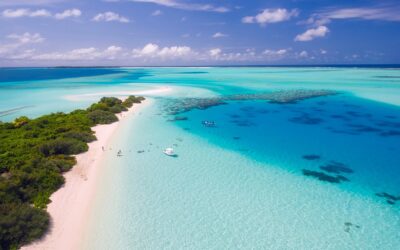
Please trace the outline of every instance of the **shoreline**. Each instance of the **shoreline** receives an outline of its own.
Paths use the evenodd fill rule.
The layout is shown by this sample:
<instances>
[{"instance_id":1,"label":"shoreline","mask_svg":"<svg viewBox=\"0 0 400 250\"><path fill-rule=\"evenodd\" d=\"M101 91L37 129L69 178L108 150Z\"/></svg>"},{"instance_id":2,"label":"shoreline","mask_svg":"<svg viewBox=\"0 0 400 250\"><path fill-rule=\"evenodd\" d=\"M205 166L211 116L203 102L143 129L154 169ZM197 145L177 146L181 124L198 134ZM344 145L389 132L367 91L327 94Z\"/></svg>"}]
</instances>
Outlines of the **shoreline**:
<instances>
[{"instance_id":1,"label":"shoreline","mask_svg":"<svg viewBox=\"0 0 400 250\"><path fill-rule=\"evenodd\" d=\"M88 144L89 150L83 154L76 155L77 164L71 170L64 174L65 184L50 196L51 202L47 205L47 211L51 217L51 225L49 230L43 238L28 245L22 247L21 249L31 250L58 249L77 249L79 245L84 226L90 210L98 182L98 178L101 171L101 164L104 157L104 152L102 147L107 148L114 134L121 125L128 117L137 116L144 107L150 104L147 99L140 104L135 104L129 110L117 115L119 120L111 124L98 125L91 128L95 133L97 140Z\"/></svg>"}]
</instances>

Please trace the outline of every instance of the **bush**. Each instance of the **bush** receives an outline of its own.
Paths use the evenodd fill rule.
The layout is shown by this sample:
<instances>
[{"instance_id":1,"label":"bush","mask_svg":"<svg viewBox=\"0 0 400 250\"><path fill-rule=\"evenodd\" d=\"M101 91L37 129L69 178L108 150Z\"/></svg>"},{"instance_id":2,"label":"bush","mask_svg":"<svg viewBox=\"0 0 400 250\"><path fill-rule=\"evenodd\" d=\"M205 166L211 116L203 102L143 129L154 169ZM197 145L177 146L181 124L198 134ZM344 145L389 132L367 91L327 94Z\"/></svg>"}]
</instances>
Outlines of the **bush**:
<instances>
[{"instance_id":1,"label":"bush","mask_svg":"<svg viewBox=\"0 0 400 250\"><path fill-rule=\"evenodd\" d=\"M109 108L109 111L113 113L121 113L123 111L127 111L127 108L119 104L114 106L113 106Z\"/></svg>"},{"instance_id":2,"label":"bush","mask_svg":"<svg viewBox=\"0 0 400 250\"><path fill-rule=\"evenodd\" d=\"M26 204L0 204L0 243L1 249L6 249L17 248L24 244L30 243L36 239L41 238L46 232L49 226L50 222L49 214L45 211Z\"/></svg>"},{"instance_id":3,"label":"bush","mask_svg":"<svg viewBox=\"0 0 400 250\"><path fill-rule=\"evenodd\" d=\"M108 111L96 110L91 112L87 115L90 120L95 124L109 124L118 121L118 120L117 116L113 113Z\"/></svg>"},{"instance_id":4,"label":"bush","mask_svg":"<svg viewBox=\"0 0 400 250\"><path fill-rule=\"evenodd\" d=\"M15 128L15 127L13 123L6 122L8 123L3 123L2 126L6 129L11 129Z\"/></svg>"},{"instance_id":5,"label":"bush","mask_svg":"<svg viewBox=\"0 0 400 250\"><path fill-rule=\"evenodd\" d=\"M47 208L47 204L50 203L50 193L49 191L47 192L41 192L33 199L33 203L35 207L41 209L45 209Z\"/></svg>"},{"instance_id":6,"label":"bush","mask_svg":"<svg viewBox=\"0 0 400 250\"><path fill-rule=\"evenodd\" d=\"M143 97L137 97L132 95L130 96L124 100L122 104L126 107L128 108L132 107L134 103L140 103L144 100L146 99Z\"/></svg>"},{"instance_id":7,"label":"bush","mask_svg":"<svg viewBox=\"0 0 400 250\"><path fill-rule=\"evenodd\" d=\"M96 140L95 134L94 136L93 133L88 132L76 131L69 131L63 134L64 139L65 138L71 138L79 140L83 142L84 142L88 143Z\"/></svg>"},{"instance_id":8,"label":"bush","mask_svg":"<svg viewBox=\"0 0 400 250\"><path fill-rule=\"evenodd\" d=\"M123 102L119 99L114 97L103 97L102 99L101 97L100 103L104 103L105 104L109 107L115 106L116 105L121 105L122 103Z\"/></svg>"},{"instance_id":9,"label":"bush","mask_svg":"<svg viewBox=\"0 0 400 250\"><path fill-rule=\"evenodd\" d=\"M108 104L102 103L96 103L94 104L93 104L86 110L90 111L88 112L98 110L107 111L109 110L109 106L106 105Z\"/></svg>"},{"instance_id":10,"label":"bush","mask_svg":"<svg viewBox=\"0 0 400 250\"><path fill-rule=\"evenodd\" d=\"M14 122L14 127L17 128L21 127L29 122L30 120L29 118L25 116L21 116L21 117L15 119Z\"/></svg>"},{"instance_id":11,"label":"bush","mask_svg":"<svg viewBox=\"0 0 400 250\"><path fill-rule=\"evenodd\" d=\"M124 99L123 105L128 108L131 108L133 106L133 102L130 100L126 99L125 101Z\"/></svg>"},{"instance_id":12,"label":"bush","mask_svg":"<svg viewBox=\"0 0 400 250\"><path fill-rule=\"evenodd\" d=\"M40 164L42 168L55 170L60 173L61 173L65 172L69 170L76 164L76 160L75 157L63 155L55 155L42 159L42 160L39 164Z\"/></svg>"},{"instance_id":13,"label":"bush","mask_svg":"<svg viewBox=\"0 0 400 250\"><path fill-rule=\"evenodd\" d=\"M103 97L98 103L94 104L91 105L87 110L87 111L92 112L98 110L104 111L108 111L114 113L121 113L122 111L126 111L128 107L132 106L132 99L131 99L126 102L126 100L125 99L124 104L120 99L113 97ZM130 106L123 105L126 104L127 102L131 102Z\"/></svg>"},{"instance_id":14,"label":"bush","mask_svg":"<svg viewBox=\"0 0 400 250\"><path fill-rule=\"evenodd\" d=\"M46 156L57 155L65 154L68 155L78 154L84 152L88 150L88 148L87 144L81 141L75 139L69 138L59 138L42 144L39 148L40 152Z\"/></svg>"}]
</instances>

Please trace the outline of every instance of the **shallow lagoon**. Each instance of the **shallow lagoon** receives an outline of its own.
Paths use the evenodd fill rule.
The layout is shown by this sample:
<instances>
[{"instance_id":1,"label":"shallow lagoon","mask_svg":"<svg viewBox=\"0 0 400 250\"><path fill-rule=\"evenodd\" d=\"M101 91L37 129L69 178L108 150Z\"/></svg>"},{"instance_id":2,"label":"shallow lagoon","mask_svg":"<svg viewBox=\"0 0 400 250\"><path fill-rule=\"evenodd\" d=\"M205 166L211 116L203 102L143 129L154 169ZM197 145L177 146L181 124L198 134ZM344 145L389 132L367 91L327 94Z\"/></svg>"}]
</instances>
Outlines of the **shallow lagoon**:
<instances>
[{"instance_id":1,"label":"shallow lagoon","mask_svg":"<svg viewBox=\"0 0 400 250\"><path fill-rule=\"evenodd\" d=\"M112 150L107 153L101 184L82 244L83 249L137 248L142 249L224 249L228 248L311 249L393 249L400 244L400 203L396 200L400 193L400 71L392 69L323 68L120 68L111 72L84 73L80 76L59 72L59 79L44 78L33 81L19 77L17 82L7 82L7 76L0 83L0 112L8 111L0 119L9 120L21 115L35 116L52 111L67 111L85 106L103 95L122 95L127 91L165 85L172 87L173 91L168 97L152 96L154 104L142 112L142 119L132 122L121 130L113 141L113 148L120 148L128 154L118 159ZM276 104L263 101L230 101L226 104L178 114L182 119L175 119L164 110L170 100L191 97L204 98L295 89L324 89L338 91L337 95L312 98L292 104ZM162 148L173 146L178 154L178 158L169 158L162 154ZM206 120L214 121L216 127L207 127L201 123Z\"/></svg>"},{"instance_id":2,"label":"shallow lagoon","mask_svg":"<svg viewBox=\"0 0 400 250\"><path fill-rule=\"evenodd\" d=\"M185 113L189 120L172 122L160 114L161 103L142 111L142 118L132 126L126 127L111 146L130 153L128 157L117 159L113 151L109 152L102 186L82 245L84 249L136 248L141 249L319 249L390 249L399 244L399 209L374 194L374 190L390 190L381 180L381 186L374 186L374 176L357 165L360 161L356 150L351 152L357 155L347 160L348 153L337 153L333 148L321 147L324 143L312 138L310 145L292 145L306 139L306 135L291 138L292 132L280 140L278 133L283 127L272 127L269 133L255 135L264 125L254 121L254 126L238 128L223 115L249 107L264 107L265 103L240 103ZM352 181L338 184L321 181L302 175L301 168L315 169L329 160L343 160L355 173L343 173ZM302 154L312 151L322 155L318 163L302 159ZM172 145L178 154L177 158L166 157L161 150ZM205 127L201 124L202 118L215 119L217 127ZM131 129L142 133L132 133L125 137ZM119 235L110 234L113 230ZM284 128L291 128L289 123Z\"/></svg>"}]
</instances>

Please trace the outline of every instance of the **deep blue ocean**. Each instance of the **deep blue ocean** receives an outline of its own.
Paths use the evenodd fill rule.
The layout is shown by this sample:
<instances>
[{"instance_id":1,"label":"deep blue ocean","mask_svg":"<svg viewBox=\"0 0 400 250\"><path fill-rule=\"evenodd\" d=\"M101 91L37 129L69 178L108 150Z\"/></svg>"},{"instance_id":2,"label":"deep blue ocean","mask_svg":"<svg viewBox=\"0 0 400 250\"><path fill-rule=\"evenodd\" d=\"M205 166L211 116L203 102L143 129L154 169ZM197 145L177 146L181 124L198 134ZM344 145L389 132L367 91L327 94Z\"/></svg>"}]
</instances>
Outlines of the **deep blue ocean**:
<instances>
[{"instance_id":1,"label":"deep blue ocean","mask_svg":"<svg viewBox=\"0 0 400 250\"><path fill-rule=\"evenodd\" d=\"M321 167L332 165L332 162L340 163L352 170L344 174L348 180L335 185L341 186L348 189L363 189L371 195L381 192L400 194L400 108L393 105L379 103L359 98L349 94L339 94L335 96L320 97L293 104L272 104L265 101L252 101L234 102L204 110L195 110L182 114L189 120L175 121L181 128L205 138L210 142L246 155L263 162L276 166L285 166L285 170L295 173L301 173L303 169L324 172ZM215 127L203 126L202 121L215 121ZM333 185L327 181L325 185Z\"/></svg>"}]
</instances>

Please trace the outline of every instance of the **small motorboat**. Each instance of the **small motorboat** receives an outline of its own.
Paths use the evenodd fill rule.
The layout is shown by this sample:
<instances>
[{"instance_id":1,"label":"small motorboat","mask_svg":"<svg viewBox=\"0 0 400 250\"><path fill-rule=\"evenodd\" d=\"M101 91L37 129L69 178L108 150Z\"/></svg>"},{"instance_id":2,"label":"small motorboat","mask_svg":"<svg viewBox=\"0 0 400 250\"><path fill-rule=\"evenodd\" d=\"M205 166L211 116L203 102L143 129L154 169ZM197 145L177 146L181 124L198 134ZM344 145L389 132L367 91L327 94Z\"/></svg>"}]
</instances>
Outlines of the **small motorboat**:
<instances>
[{"instance_id":1,"label":"small motorboat","mask_svg":"<svg viewBox=\"0 0 400 250\"><path fill-rule=\"evenodd\" d=\"M176 157L177 156L176 153L175 153L173 148L167 148L163 151L164 153L165 154L172 157Z\"/></svg>"},{"instance_id":2,"label":"small motorboat","mask_svg":"<svg viewBox=\"0 0 400 250\"><path fill-rule=\"evenodd\" d=\"M216 125L214 121L202 121L202 124L207 127L215 127Z\"/></svg>"}]
</instances>

